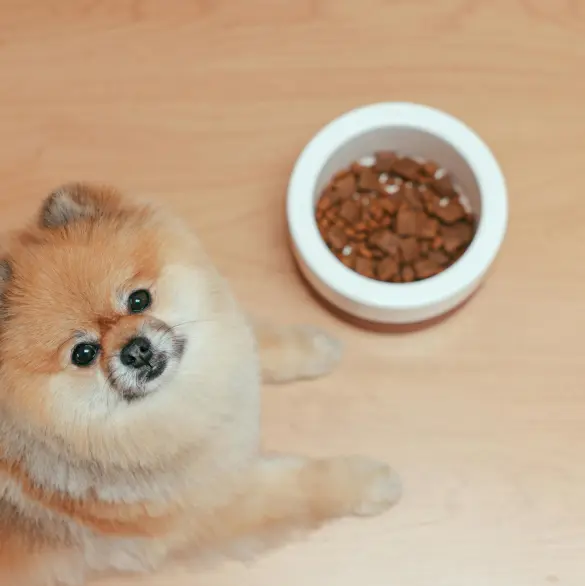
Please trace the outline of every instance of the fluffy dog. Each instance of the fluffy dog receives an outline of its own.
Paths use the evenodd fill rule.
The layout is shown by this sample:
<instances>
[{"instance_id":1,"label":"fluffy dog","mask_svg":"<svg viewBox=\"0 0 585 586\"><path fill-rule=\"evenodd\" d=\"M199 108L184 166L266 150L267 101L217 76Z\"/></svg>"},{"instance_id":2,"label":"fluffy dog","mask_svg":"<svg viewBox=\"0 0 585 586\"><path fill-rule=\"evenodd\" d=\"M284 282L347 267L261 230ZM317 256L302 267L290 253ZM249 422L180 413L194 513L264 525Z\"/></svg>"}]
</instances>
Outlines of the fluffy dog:
<instances>
[{"instance_id":1,"label":"fluffy dog","mask_svg":"<svg viewBox=\"0 0 585 586\"><path fill-rule=\"evenodd\" d=\"M387 465L359 457L320 459L262 454L259 448L260 382L283 382L327 374L339 357L338 343L310 326L282 328L249 321L195 238L180 221L154 205L128 199L112 188L72 183L48 196L34 225L12 233L0 258L0 584L27 586L81 586L94 572L149 572L174 555L209 552L225 554L273 543L276 538L295 530L309 529L338 516L380 514L399 498L398 477Z\"/></svg>"}]
</instances>

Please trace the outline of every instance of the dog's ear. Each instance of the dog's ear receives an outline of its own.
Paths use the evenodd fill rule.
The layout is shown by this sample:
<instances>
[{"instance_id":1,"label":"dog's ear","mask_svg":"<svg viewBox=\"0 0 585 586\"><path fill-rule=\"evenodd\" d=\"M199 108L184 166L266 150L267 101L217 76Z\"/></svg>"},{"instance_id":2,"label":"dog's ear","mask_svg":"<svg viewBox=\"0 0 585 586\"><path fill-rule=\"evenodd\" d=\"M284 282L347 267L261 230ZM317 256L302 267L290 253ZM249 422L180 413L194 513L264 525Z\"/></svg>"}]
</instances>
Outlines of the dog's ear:
<instances>
[{"instance_id":1,"label":"dog's ear","mask_svg":"<svg viewBox=\"0 0 585 586\"><path fill-rule=\"evenodd\" d=\"M39 218L39 224L44 228L54 228L61 227L81 219L94 217L118 209L120 197L112 188L94 186L82 183L71 183L63 185L52 192L43 203Z\"/></svg>"}]
</instances>

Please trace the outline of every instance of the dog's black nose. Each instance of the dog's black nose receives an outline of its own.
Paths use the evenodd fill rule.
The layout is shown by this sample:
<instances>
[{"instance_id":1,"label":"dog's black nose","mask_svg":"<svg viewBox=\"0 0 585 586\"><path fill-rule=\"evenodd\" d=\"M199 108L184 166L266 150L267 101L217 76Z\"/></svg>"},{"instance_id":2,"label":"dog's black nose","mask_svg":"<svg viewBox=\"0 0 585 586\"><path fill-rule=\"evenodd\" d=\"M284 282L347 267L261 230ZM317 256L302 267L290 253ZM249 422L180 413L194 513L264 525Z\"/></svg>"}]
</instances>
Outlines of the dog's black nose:
<instances>
[{"instance_id":1,"label":"dog's black nose","mask_svg":"<svg viewBox=\"0 0 585 586\"><path fill-rule=\"evenodd\" d=\"M120 359L123 365L138 369L147 366L152 366L152 361L153 355L152 346L149 340L143 337L138 337L131 339L121 351L120 355Z\"/></svg>"}]
</instances>

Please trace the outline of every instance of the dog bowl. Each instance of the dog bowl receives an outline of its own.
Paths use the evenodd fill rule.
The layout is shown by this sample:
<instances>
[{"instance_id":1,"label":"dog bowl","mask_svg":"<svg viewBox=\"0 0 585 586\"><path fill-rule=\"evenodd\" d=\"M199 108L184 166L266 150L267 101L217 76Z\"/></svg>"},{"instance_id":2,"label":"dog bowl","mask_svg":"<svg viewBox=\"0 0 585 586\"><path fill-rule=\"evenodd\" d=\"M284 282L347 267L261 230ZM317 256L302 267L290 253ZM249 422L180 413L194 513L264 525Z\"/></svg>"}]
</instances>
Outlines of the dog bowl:
<instances>
[{"instance_id":1,"label":"dog bowl","mask_svg":"<svg viewBox=\"0 0 585 586\"><path fill-rule=\"evenodd\" d=\"M479 286L498 253L505 234L507 222L507 191L502 171L489 148L468 126L450 115L429 107L406 103L380 103L359 108L343 115L327 125L310 141L297 160L289 182L287 198L287 218L293 252L301 272L312 287L328 302L343 312L359 319L382 324L410 324L435 319L453 310L469 298ZM445 271L428 279L411 283L388 283L366 278L346 267L329 251L318 230L315 217L315 206L322 190L334 173L364 156L383 150L394 150L404 155L432 160L448 171L464 193L478 221L475 237L464 255Z\"/></svg>"}]
</instances>

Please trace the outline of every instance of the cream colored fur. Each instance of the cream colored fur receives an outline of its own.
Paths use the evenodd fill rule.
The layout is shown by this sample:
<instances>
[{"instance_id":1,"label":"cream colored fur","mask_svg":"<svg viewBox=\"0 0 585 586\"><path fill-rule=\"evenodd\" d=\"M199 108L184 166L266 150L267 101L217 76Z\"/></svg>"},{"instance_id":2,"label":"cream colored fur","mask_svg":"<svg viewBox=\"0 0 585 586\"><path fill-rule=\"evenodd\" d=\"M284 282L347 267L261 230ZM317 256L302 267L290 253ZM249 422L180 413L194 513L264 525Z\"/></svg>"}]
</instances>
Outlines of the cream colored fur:
<instances>
[{"instance_id":1,"label":"cream colored fur","mask_svg":"<svg viewBox=\"0 0 585 586\"><path fill-rule=\"evenodd\" d=\"M340 356L340 344L319 329L301 326L283 327L247 320L224 282L201 250L197 240L175 221L164 219L160 235L182 239L183 252L168 252L161 240L164 268L157 284L157 304L154 317L180 330L188 339L187 350L176 372L155 392L138 403L127 404L98 396L98 385L107 385L106 378L79 386L66 371L51 377L47 389L47 407L53 428L48 431L40 419L20 416L10 397L0 403L0 436L4 469L0 469L0 586L81 586L92 575L104 572L143 572L155 570L174 556L236 555L252 553L295 531L313 528L331 519L351 515L373 515L383 512L400 497L398 476L385 464L354 456L315 460L296 456L262 454L259 447L260 382L285 382L324 375L334 367ZM2 384L15 385L6 377Z\"/></svg>"}]
</instances>

